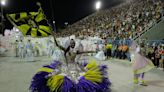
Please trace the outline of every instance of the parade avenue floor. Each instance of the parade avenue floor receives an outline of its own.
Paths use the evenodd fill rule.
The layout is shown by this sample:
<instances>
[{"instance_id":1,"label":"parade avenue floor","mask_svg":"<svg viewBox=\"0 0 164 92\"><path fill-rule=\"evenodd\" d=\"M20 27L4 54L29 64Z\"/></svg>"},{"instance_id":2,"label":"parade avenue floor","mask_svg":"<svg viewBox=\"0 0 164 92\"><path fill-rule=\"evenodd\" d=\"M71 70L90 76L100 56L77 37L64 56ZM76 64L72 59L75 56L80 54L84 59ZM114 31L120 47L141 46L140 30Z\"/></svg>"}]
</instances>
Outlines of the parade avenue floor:
<instances>
[{"instance_id":1,"label":"parade avenue floor","mask_svg":"<svg viewBox=\"0 0 164 92\"><path fill-rule=\"evenodd\" d=\"M154 69L146 74L145 78L148 85L148 86L144 87L146 86L135 85L132 83L133 77L133 75L131 67L131 63L128 63L130 62L126 60L110 59L106 61L98 61L99 64L104 64L108 65L109 69L109 77L112 83L111 89L112 87L112 92L164 92L164 71L158 69ZM31 80L32 77L41 66L45 64L49 64L52 60L50 58L46 57L39 57L35 58L35 62L30 62L24 61L18 58L14 57L0 57L0 92L29 92L29 87ZM81 57L84 58L91 58L89 57Z\"/></svg>"}]
</instances>

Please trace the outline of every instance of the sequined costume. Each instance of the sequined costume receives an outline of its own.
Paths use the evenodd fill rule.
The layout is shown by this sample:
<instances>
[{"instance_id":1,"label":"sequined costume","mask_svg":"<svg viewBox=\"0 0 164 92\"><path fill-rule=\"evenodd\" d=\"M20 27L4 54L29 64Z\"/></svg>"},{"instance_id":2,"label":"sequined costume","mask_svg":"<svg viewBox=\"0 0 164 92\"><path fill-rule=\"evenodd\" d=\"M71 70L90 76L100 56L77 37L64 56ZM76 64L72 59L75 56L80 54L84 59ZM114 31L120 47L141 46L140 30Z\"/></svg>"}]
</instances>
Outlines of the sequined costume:
<instances>
[{"instance_id":1,"label":"sequined costume","mask_svg":"<svg viewBox=\"0 0 164 92\"><path fill-rule=\"evenodd\" d=\"M78 49L71 48L71 46L70 46L64 51L64 55L66 59L66 62L60 61L53 60L55 61L49 65L45 65L41 68L38 71L34 76L31 83L30 87L30 91L33 92L110 92L110 88L111 82L109 81L106 69L107 69L107 66L103 65L98 65L95 60L90 60L88 64L84 61L80 63L75 62L76 55L82 53L77 50Z\"/></svg>"}]
</instances>

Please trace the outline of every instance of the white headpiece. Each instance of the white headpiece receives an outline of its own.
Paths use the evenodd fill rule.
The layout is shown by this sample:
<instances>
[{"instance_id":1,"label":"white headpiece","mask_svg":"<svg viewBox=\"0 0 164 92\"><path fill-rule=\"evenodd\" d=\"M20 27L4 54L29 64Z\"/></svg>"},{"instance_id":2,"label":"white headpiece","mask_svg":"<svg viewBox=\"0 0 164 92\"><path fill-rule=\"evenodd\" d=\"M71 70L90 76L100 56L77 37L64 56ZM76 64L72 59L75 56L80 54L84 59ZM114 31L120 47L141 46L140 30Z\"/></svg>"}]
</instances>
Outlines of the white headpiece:
<instances>
[{"instance_id":1,"label":"white headpiece","mask_svg":"<svg viewBox=\"0 0 164 92\"><path fill-rule=\"evenodd\" d=\"M71 35L70 38L70 39L74 39L75 40L76 39L75 35Z\"/></svg>"}]
</instances>

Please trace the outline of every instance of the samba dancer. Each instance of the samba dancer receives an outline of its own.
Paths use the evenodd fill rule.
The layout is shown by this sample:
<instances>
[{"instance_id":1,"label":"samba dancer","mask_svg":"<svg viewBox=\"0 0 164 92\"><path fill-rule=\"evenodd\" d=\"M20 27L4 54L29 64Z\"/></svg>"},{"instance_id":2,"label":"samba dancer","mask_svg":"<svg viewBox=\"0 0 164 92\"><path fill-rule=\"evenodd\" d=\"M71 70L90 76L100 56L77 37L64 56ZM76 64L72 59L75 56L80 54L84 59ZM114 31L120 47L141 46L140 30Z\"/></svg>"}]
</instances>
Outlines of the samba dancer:
<instances>
[{"instance_id":1,"label":"samba dancer","mask_svg":"<svg viewBox=\"0 0 164 92\"><path fill-rule=\"evenodd\" d=\"M139 53L141 53L140 49L140 45L139 47L135 42L132 42L132 44L130 48L131 59L132 61L132 65L134 76L134 82L133 80L134 84L139 84L144 86L148 86L147 85L144 80L145 73L152 69L153 67L154 69L154 66L152 62L153 61L151 61L142 55ZM141 77L141 82L139 82L139 77Z\"/></svg>"},{"instance_id":2,"label":"samba dancer","mask_svg":"<svg viewBox=\"0 0 164 92\"><path fill-rule=\"evenodd\" d=\"M32 92L56 92L97 92L110 92L110 86L111 84L107 76L107 70L106 72L107 67L104 65L100 66L96 64L97 63L93 61L88 63L76 63L75 61L76 55L86 53L93 53L96 51L80 51L75 49L75 42L72 38L69 45L68 44L68 48L64 48L63 46L59 45L57 41L56 40L55 33L53 33L54 41L55 45L64 52L64 56L65 56L66 60L65 62L55 61L52 64L43 66L43 68L39 69L38 73L34 76L31 84L30 89Z\"/></svg>"}]
</instances>

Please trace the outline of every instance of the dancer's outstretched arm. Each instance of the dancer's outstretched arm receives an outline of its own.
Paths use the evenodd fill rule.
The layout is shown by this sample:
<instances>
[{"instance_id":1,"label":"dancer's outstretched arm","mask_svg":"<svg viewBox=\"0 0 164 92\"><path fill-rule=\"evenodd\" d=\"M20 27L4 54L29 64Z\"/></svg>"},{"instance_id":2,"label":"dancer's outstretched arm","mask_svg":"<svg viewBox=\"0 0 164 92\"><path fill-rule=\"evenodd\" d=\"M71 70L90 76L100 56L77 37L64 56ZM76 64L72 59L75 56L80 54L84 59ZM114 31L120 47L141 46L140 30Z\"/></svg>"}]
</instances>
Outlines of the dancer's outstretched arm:
<instances>
[{"instance_id":1,"label":"dancer's outstretched arm","mask_svg":"<svg viewBox=\"0 0 164 92\"><path fill-rule=\"evenodd\" d=\"M55 32L52 32L52 37L53 35L55 45L65 52L66 50L64 47L58 44L55 36Z\"/></svg>"}]
</instances>

